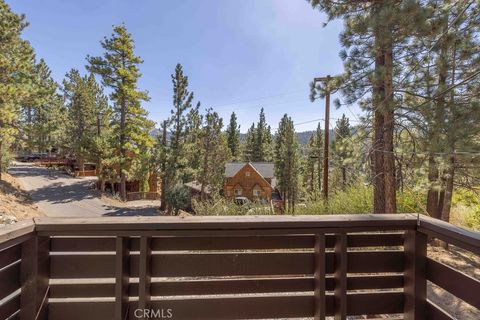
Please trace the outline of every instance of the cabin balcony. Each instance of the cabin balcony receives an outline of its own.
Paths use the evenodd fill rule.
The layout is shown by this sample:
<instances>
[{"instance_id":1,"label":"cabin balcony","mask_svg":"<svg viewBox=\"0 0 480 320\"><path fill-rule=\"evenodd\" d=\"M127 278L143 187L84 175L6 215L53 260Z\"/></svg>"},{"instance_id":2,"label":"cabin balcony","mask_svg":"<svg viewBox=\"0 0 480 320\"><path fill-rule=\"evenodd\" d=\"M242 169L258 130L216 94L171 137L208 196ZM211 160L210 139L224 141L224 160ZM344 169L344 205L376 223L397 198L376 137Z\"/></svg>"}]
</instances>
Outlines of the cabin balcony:
<instances>
[{"instance_id":1,"label":"cabin balcony","mask_svg":"<svg viewBox=\"0 0 480 320\"><path fill-rule=\"evenodd\" d=\"M431 218L409 214L392 215L267 216L221 217L117 217L82 219L37 218L32 221L23 221L0 230L0 319L42 320L169 319L323 319L331 317L346 319L351 316L390 317L405 319L454 319L444 309L427 298L427 283L433 283L475 308L480 309L480 282L428 256L427 245L436 238L475 255L480 255L480 235Z\"/></svg>"}]
</instances>

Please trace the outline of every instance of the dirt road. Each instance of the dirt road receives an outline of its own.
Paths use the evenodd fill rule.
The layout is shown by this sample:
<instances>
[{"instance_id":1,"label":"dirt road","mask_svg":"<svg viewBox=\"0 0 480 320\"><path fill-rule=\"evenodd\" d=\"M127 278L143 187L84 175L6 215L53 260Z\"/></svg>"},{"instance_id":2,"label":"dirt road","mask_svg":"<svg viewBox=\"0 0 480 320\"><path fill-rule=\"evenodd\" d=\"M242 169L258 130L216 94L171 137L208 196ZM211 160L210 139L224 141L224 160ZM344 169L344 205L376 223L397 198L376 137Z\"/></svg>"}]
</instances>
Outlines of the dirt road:
<instances>
[{"instance_id":1,"label":"dirt road","mask_svg":"<svg viewBox=\"0 0 480 320\"><path fill-rule=\"evenodd\" d=\"M107 204L101 200L99 192L94 189L96 178L73 178L61 172L42 167L34 166L30 164L17 164L9 170L9 173L18 179L25 189L30 193L33 200L44 214L49 217L88 217L111 216L149 216L158 214L155 207L151 205L147 206L136 206L133 202L131 207L117 207Z\"/></svg>"}]
</instances>

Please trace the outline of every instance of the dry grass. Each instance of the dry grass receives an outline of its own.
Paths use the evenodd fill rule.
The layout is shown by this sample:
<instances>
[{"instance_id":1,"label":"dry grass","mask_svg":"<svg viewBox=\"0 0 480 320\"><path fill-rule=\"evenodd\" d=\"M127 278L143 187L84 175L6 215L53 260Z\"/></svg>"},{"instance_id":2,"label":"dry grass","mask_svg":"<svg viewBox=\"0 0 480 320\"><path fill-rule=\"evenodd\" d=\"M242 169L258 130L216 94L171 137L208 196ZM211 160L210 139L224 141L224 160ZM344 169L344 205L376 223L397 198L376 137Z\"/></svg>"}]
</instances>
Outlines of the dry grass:
<instances>
[{"instance_id":1,"label":"dry grass","mask_svg":"<svg viewBox=\"0 0 480 320\"><path fill-rule=\"evenodd\" d=\"M27 192L24 191L20 183L13 177L7 173L2 173L2 181L0 181L0 224L4 223L4 217L14 217L18 220L28 219L33 217L42 216L37 207L30 198Z\"/></svg>"}]
</instances>

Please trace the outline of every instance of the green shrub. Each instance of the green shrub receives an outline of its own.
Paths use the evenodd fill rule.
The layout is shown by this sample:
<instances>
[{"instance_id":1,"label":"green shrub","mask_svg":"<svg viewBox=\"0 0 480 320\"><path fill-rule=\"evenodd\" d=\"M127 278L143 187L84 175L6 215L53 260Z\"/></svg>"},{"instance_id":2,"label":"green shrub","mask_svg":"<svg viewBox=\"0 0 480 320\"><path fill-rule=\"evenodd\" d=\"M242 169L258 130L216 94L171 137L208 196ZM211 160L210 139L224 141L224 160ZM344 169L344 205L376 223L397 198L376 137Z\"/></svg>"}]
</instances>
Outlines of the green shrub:
<instances>
[{"instance_id":1,"label":"green shrub","mask_svg":"<svg viewBox=\"0 0 480 320\"><path fill-rule=\"evenodd\" d=\"M238 205L232 201L221 197L218 197L213 199L202 201L195 199L192 200L192 207L196 215L200 215L204 216L209 215L267 215L273 214L271 212L270 206L268 205L257 203L252 203L246 206Z\"/></svg>"},{"instance_id":2,"label":"green shrub","mask_svg":"<svg viewBox=\"0 0 480 320\"><path fill-rule=\"evenodd\" d=\"M455 219L459 220L458 223L475 230L480 230L480 196L477 192L467 189L458 189L454 191L452 199L452 203L454 207L453 212Z\"/></svg>"},{"instance_id":3,"label":"green shrub","mask_svg":"<svg viewBox=\"0 0 480 320\"><path fill-rule=\"evenodd\" d=\"M402 192L397 192L397 213L426 213L426 191L422 190L411 189L407 189Z\"/></svg>"},{"instance_id":4,"label":"green shrub","mask_svg":"<svg viewBox=\"0 0 480 320\"><path fill-rule=\"evenodd\" d=\"M329 195L328 207L323 200L309 201L304 204L297 205L296 210L296 214L364 214L373 212L373 188L358 184L350 187L343 191L338 191ZM400 213L423 213L425 210L425 196L421 191L411 190L407 190L403 192L397 192L397 211Z\"/></svg>"},{"instance_id":5,"label":"green shrub","mask_svg":"<svg viewBox=\"0 0 480 320\"><path fill-rule=\"evenodd\" d=\"M373 192L372 188L368 188L360 184L348 187L347 190L331 193L329 198L328 205L322 200L312 201L308 201L305 203L297 204L295 212L297 214L315 215L316 214L352 214L371 213L373 210Z\"/></svg>"},{"instance_id":6,"label":"green shrub","mask_svg":"<svg viewBox=\"0 0 480 320\"><path fill-rule=\"evenodd\" d=\"M179 214L179 211L187 208L189 203L190 193L188 189L182 185L176 185L167 190L165 196L166 203L169 208L173 209L175 215Z\"/></svg>"}]
</instances>

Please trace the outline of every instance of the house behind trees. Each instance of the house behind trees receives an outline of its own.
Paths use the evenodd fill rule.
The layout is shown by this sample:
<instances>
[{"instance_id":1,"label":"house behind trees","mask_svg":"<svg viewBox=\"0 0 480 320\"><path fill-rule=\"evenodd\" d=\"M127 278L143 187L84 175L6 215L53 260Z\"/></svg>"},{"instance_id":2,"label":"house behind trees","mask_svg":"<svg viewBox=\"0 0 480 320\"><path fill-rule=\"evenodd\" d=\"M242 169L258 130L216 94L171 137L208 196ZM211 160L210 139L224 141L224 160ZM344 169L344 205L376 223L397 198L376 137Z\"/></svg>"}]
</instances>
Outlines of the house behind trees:
<instances>
[{"instance_id":1,"label":"house behind trees","mask_svg":"<svg viewBox=\"0 0 480 320\"><path fill-rule=\"evenodd\" d=\"M277 200L276 181L274 174L274 164L266 162L233 162L225 164L225 173L224 194L227 199L233 199L236 197L245 197L252 201L268 201L272 200L272 196Z\"/></svg>"}]
</instances>

